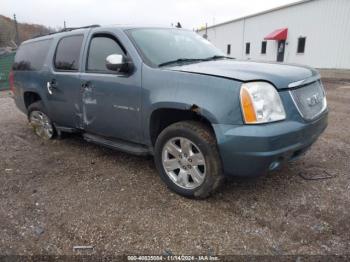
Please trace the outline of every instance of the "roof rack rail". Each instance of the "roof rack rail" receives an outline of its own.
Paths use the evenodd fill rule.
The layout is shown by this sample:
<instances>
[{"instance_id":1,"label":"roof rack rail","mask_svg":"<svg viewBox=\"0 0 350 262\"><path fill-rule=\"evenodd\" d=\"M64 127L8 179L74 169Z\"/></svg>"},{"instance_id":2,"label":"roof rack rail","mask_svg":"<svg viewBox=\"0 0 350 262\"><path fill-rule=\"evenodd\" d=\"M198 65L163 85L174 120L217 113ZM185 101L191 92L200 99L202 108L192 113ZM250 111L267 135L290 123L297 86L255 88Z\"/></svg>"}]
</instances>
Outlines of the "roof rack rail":
<instances>
[{"instance_id":1,"label":"roof rack rail","mask_svg":"<svg viewBox=\"0 0 350 262\"><path fill-rule=\"evenodd\" d=\"M96 24L92 24L94 25L90 25L81 27L75 27L65 28L61 30L58 31L45 34L41 34L34 37L31 39L40 37L44 36L51 35L64 32L67 32L80 29L84 29L100 27L100 25Z\"/></svg>"},{"instance_id":2,"label":"roof rack rail","mask_svg":"<svg viewBox=\"0 0 350 262\"><path fill-rule=\"evenodd\" d=\"M92 24L94 25L90 25L81 27L75 27L65 28L59 31L60 32L65 32L74 30L81 29L93 28L100 27L100 25L96 24Z\"/></svg>"}]
</instances>

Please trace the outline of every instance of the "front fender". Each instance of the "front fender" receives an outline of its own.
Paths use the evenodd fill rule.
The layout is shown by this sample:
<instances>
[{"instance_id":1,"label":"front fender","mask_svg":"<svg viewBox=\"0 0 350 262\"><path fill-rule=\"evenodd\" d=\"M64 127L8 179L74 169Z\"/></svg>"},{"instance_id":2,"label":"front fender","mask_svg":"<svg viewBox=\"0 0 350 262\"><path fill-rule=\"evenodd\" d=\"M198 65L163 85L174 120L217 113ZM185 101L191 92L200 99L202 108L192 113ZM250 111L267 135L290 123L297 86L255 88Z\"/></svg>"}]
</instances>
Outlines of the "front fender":
<instances>
[{"instance_id":1,"label":"front fender","mask_svg":"<svg viewBox=\"0 0 350 262\"><path fill-rule=\"evenodd\" d=\"M149 128L150 118L153 111L161 108L185 110L196 110L196 113L204 117L213 124L242 124L242 121L239 97L241 82L219 77L160 69L156 68L151 68L143 64L142 77L142 109L144 134L146 141L149 139Z\"/></svg>"}]
</instances>

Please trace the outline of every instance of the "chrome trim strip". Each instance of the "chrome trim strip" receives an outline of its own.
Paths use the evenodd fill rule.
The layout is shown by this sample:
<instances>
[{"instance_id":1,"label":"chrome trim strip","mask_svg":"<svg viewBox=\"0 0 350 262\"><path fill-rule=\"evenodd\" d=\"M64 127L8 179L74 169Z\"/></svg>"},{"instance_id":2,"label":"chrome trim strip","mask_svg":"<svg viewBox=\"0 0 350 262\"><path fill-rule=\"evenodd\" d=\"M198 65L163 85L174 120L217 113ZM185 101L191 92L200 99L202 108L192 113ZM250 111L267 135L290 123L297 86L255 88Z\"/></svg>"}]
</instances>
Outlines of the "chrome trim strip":
<instances>
[{"instance_id":1,"label":"chrome trim strip","mask_svg":"<svg viewBox=\"0 0 350 262\"><path fill-rule=\"evenodd\" d=\"M307 119L305 117L299 108L299 107L296 101L295 100L294 96L292 92L293 91L288 91L290 95L290 97L291 97L294 104L297 109L297 110L303 119Z\"/></svg>"},{"instance_id":2,"label":"chrome trim strip","mask_svg":"<svg viewBox=\"0 0 350 262\"><path fill-rule=\"evenodd\" d=\"M299 81L293 82L288 85L288 88L294 88L299 86L304 85L320 80L320 74L318 74L313 76Z\"/></svg>"}]
</instances>

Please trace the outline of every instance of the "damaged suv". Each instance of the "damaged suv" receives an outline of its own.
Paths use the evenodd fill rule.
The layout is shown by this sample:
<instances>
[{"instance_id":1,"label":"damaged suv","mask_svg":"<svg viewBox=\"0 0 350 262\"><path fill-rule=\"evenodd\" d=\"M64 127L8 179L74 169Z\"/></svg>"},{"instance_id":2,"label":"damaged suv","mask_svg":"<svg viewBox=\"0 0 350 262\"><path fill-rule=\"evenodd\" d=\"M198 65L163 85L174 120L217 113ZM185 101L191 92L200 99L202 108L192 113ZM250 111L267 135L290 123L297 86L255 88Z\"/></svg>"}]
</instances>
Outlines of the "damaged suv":
<instances>
[{"instance_id":1,"label":"damaged suv","mask_svg":"<svg viewBox=\"0 0 350 262\"><path fill-rule=\"evenodd\" d=\"M258 176L279 168L282 164L298 158L312 145L326 128L328 111L324 89L317 71L310 68L292 65L238 61L228 57L196 33L189 30L170 28L114 27L91 26L83 28L75 28L25 41L18 50L10 77L10 83L18 108L26 114L37 135L45 139L50 139L63 132L80 133L86 140L112 148L139 155L154 155L156 166L162 179L170 189L183 196L201 198L209 196L221 183L225 176Z\"/></svg>"}]
</instances>

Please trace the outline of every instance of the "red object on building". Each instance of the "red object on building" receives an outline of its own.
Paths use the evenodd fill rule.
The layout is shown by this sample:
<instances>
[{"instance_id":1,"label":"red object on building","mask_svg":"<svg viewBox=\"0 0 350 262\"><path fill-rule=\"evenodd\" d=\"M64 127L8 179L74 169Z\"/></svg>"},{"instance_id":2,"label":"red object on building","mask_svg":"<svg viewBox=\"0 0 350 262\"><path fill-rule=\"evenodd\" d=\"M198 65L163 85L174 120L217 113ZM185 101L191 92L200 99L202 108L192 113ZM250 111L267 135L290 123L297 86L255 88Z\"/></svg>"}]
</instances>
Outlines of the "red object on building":
<instances>
[{"instance_id":1,"label":"red object on building","mask_svg":"<svg viewBox=\"0 0 350 262\"><path fill-rule=\"evenodd\" d=\"M288 28L281 28L283 29L278 29L274 31L268 35L263 39L268 40L278 40L278 41L282 40L286 40L287 38L288 32Z\"/></svg>"}]
</instances>

